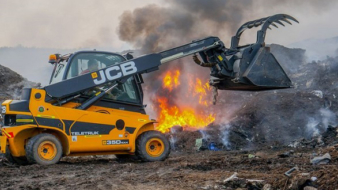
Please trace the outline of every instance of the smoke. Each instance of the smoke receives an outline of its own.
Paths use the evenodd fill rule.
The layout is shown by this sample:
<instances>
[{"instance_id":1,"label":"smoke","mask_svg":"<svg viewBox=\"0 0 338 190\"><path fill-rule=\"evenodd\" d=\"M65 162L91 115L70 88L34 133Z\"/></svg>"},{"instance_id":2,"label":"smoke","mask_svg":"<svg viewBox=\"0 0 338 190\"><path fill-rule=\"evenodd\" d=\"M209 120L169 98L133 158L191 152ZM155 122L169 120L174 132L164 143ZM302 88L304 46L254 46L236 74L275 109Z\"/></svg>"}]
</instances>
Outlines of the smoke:
<instances>
[{"instance_id":1,"label":"smoke","mask_svg":"<svg viewBox=\"0 0 338 190\"><path fill-rule=\"evenodd\" d=\"M132 11L125 11L119 18L120 20L117 32L120 40L127 42L143 53L151 53L161 51L188 43L196 39L200 39L209 36L217 36L228 45L230 41L230 37L234 35L239 26L245 22L256 19L279 13L286 13L296 17L302 23L308 10L315 11L318 17L326 12L337 4L335 1L327 1L324 3L317 1L306 2L300 1L258 1L246 0L232 1L224 0L220 1L214 0L209 1L195 0L180 1L176 0L171 0L162 5L158 5L154 4L135 9ZM207 82L209 75L208 69L203 68L196 66L190 58L185 58L160 67L159 71L145 75L145 97L148 97L146 101L150 103L149 109L151 117L157 118L159 104L156 98L160 96L168 97L169 105L174 106L187 107L191 107L198 111L203 110L203 113L217 113L215 122L221 125L228 126L224 123L227 123L235 117L235 123L241 119L240 115L242 110L249 110L244 106L256 98L258 102L262 102L258 97L261 93L243 92L220 92L218 105L205 108L198 105L197 100L189 91L189 81L195 77L200 78L203 82ZM292 57L287 56L289 60L284 59L284 55L279 57L286 65L287 73L296 76L303 68L299 66L305 63L304 54L304 50L298 50L298 54ZM180 77L181 85L177 88L170 91L164 90L161 81L168 70L170 71L178 70L182 73ZM298 25L295 27L287 26L288 33L285 29L273 29L273 35L268 34L267 39L282 40L291 38L295 39L299 37L293 31L299 30ZM297 117L299 108L295 108L294 112L294 116L286 111L291 108L286 108L281 117L276 116L280 126L288 126L288 122L281 119L287 115L294 118L295 123L303 123L305 128L306 121L306 117L302 116L301 122ZM264 135L265 131L262 132L261 138L265 138L269 141L277 138L283 141L298 137L301 131L291 134L281 130L286 136L272 136ZM263 116L257 115L258 126L264 126L269 131L273 131L270 126L273 122L266 122ZM274 101L270 97L268 102L277 102L281 97L274 95ZM278 113L278 107L269 109L274 113ZM225 129L224 139L226 144L228 133ZM243 35L243 42L249 41L247 36ZM252 35L256 36L255 32L246 32ZM255 106L248 109L256 110ZM272 96L270 94L263 97ZM262 113L267 114L264 110ZM320 9L317 5L321 5ZM305 9L298 9L302 7Z\"/></svg>"},{"instance_id":2,"label":"smoke","mask_svg":"<svg viewBox=\"0 0 338 190\"><path fill-rule=\"evenodd\" d=\"M324 126L326 131L326 129L327 129L329 125L334 126L338 125L337 124L336 119L336 114L331 111L332 110L322 108L321 110L320 108L320 114L322 118L322 123Z\"/></svg>"},{"instance_id":3,"label":"smoke","mask_svg":"<svg viewBox=\"0 0 338 190\"><path fill-rule=\"evenodd\" d=\"M146 53L154 52L177 46L183 43L188 43L193 40L206 37L211 35L224 36L229 36L235 32L242 20L241 7L245 5L250 6L251 2L250 0L236 2L230 1L219 1L215 0L209 1L202 1L190 0L184 1L172 0L168 2L169 6L163 7L156 5L150 5L130 11L126 11L121 15L118 32L119 38L124 41L131 43L136 48L140 48Z\"/></svg>"},{"instance_id":4,"label":"smoke","mask_svg":"<svg viewBox=\"0 0 338 190\"><path fill-rule=\"evenodd\" d=\"M202 129L200 130L199 131L202 136L202 139L208 140L212 137L206 132L208 131Z\"/></svg>"},{"instance_id":5,"label":"smoke","mask_svg":"<svg viewBox=\"0 0 338 190\"><path fill-rule=\"evenodd\" d=\"M316 117L309 117L306 126L306 134L307 138L310 138L318 136L322 133L326 131L328 129L329 125L334 126L338 125L337 124L336 119L336 115L330 110L326 108L321 108L315 116Z\"/></svg>"},{"instance_id":6,"label":"smoke","mask_svg":"<svg viewBox=\"0 0 338 190\"><path fill-rule=\"evenodd\" d=\"M321 123L314 118L309 118L309 120L307 124L306 125L308 136L312 137L317 136L321 133L319 133L318 125Z\"/></svg>"},{"instance_id":7,"label":"smoke","mask_svg":"<svg viewBox=\"0 0 338 190\"><path fill-rule=\"evenodd\" d=\"M231 144L229 140L229 135L231 126L228 124L224 124L226 125L221 125L220 127L221 137L222 143L226 149L231 149Z\"/></svg>"}]
</instances>

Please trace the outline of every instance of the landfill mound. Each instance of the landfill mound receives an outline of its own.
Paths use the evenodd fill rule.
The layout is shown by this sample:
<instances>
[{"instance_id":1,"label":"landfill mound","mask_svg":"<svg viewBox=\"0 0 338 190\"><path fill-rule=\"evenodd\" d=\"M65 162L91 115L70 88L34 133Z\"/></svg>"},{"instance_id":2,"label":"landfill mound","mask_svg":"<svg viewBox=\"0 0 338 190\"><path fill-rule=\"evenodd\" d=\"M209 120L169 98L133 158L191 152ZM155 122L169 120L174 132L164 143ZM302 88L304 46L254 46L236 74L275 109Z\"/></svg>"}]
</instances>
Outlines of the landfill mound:
<instances>
[{"instance_id":1,"label":"landfill mound","mask_svg":"<svg viewBox=\"0 0 338 190\"><path fill-rule=\"evenodd\" d=\"M24 78L22 76L8 68L4 66L0 65L0 103L7 99L19 99L21 95L22 89L25 87L29 87L38 86L41 84L37 83L31 82Z\"/></svg>"},{"instance_id":2,"label":"landfill mound","mask_svg":"<svg viewBox=\"0 0 338 190\"><path fill-rule=\"evenodd\" d=\"M4 66L0 65L0 104L4 101L8 99L10 99L15 100L20 99L21 93L23 88L28 87L37 87L41 85L38 83L31 82L24 78L22 76L8 68ZM3 119L0 115L0 127L2 124L2 119Z\"/></svg>"}]
</instances>

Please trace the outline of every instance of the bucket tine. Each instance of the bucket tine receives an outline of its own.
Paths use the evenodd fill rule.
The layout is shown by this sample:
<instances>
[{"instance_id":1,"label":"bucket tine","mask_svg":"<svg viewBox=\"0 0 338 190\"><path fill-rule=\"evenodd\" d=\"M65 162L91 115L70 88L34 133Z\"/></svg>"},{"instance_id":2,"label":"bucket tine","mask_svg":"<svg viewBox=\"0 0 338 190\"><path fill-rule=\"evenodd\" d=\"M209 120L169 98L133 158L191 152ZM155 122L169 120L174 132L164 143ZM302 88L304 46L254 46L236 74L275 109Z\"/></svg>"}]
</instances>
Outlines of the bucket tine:
<instances>
[{"instance_id":1,"label":"bucket tine","mask_svg":"<svg viewBox=\"0 0 338 190\"><path fill-rule=\"evenodd\" d=\"M284 19L280 19L283 21L291 25L293 24L288 20L286 18L282 18Z\"/></svg>"},{"instance_id":2,"label":"bucket tine","mask_svg":"<svg viewBox=\"0 0 338 190\"><path fill-rule=\"evenodd\" d=\"M271 21L271 25L277 28L278 28L278 26L272 22Z\"/></svg>"},{"instance_id":3,"label":"bucket tine","mask_svg":"<svg viewBox=\"0 0 338 190\"><path fill-rule=\"evenodd\" d=\"M278 20L274 22L277 23L285 27L285 26L281 21Z\"/></svg>"},{"instance_id":4,"label":"bucket tine","mask_svg":"<svg viewBox=\"0 0 338 190\"><path fill-rule=\"evenodd\" d=\"M288 19L294 21L294 22L298 23L300 22L293 17L288 15L283 15Z\"/></svg>"}]
</instances>

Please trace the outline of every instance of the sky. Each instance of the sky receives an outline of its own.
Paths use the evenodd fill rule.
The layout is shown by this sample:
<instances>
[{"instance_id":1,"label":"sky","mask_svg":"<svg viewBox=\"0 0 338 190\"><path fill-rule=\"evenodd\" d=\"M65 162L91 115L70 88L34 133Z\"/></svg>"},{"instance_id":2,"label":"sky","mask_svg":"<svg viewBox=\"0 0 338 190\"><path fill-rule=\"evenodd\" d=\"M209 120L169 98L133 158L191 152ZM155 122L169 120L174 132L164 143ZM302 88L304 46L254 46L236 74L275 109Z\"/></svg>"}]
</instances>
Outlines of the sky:
<instances>
[{"instance_id":1,"label":"sky","mask_svg":"<svg viewBox=\"0 0 338 190\"><path fill-rule=\"evenodd\" d=\"M84 48L101 48L110 47L117 51L127 49L131 47L131 45L119 39L117 33L119 23L119 19L123 12L133 10L150 4L154 4L161 7L171 6L173 4L167 1L157 0L126 0L122 1L112 0L61 0L57 1L47 0L32 0L28 1L16 0L0 0L0 47L14 47L20 45L26 47L57 48L61 49ZM334 19L338 17L338 1L330 0L321 1L317 0L302 1L298 0L258 0L254 1L246 0L236 0L244 4L239 11L243 16L243 22L251 19L255 19L279 13L286 13L292 15L300 21L300 25L286 26L288 27L269 32L267 38L267 42L275 43L286 45L311 38L327 38L338 36L338 27ZM230 36L221 36L225 42L229 42ZM255 37L256 33L250 33L247 38ZM219 28L219 30L227 30L227 28ZM220 6L223 1L220 0ZM235 0L231 2L236 4Z\"/></svg>"},{"instance_id":2,"label":"sky","mask_svg":"<svg viewBox=\"0 0 338 190\"><path fill-rule=\"evenodd\" d=\"M140 1L132 0L117 1L97 0L61 0L57 1L45 0L32 0L28 1L14 0L0 0L0 32L0 47L8 46L11 47L19 45L26 47L56 48L65 49L90 47L113 47L117 49L123 48L123 43L118 38L116 34L116 28L119 22L118 17L126 10L132 10L143 5L158 2L155 0L144 0Z\"/></svg>"}]
</instances>

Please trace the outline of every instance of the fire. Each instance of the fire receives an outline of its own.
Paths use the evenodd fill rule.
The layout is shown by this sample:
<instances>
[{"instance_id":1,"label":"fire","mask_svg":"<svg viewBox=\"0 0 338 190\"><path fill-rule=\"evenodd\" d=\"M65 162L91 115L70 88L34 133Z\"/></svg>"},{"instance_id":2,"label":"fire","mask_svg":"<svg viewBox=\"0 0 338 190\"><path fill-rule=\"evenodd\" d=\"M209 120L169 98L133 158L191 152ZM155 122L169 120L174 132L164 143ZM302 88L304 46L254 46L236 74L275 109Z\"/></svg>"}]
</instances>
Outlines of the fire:
<instances>
[{"instance_id":1,"label":"fire","mask_svg":"<svg viewBox=\"0 0 338 190\"><path fill-rule=\"evenodd\" d=\"M199 99L199 104L207 106L210 105L210 101L206 100L207 92L208 91L210 91L210 87L208 82L204 84L203 85L201 79L197 78L196 77L196 81L193 94L194 96L198 95Z\"/></svg>"},{"instance_id":2,"label":"fire","mask_svg":"<svg viewBox=\"0 0 338 190\"><path fill-rule=\"evenodd\" d=\"M156 99L158 106L157 110L159 122L156 129L162 132L167 132L171 127L176 126L188 127L197 129L206 127L215 120L215 115L208 113L208 107L211 103L209 94L210 88L208 82L204 83L203 84L202 80L194 75L188 75L188 81L189 87L185 90L185 86L180 86L180 71L178 70L166 72L163 78L163 84L162 88L167 96L163 97L156 97ZM177 105L177 102L174 101L169 103L169 99L173 93L178 93L171 91L179 87L183 88L180 90L182 91L186 90L186 95L187 101L182 101L180 105Z\"/></svg>"},{"instance_id":3,"label":"fire","mask_svg":"<svg viewBox=\"0 0 338 190\"><path fill-rule=\"evenodd\" d=\"M163 97L159 97L161 98L158 98L159 106L161 110L159 116L159 121L157 129L158 130L162 132L167 132L169 128L173 127L174 126L180 126L185 127L187 126L198 129L200 128L204 128L215 120L215 116L212 114L207 115L201 114L199 114L191 108L189 108L181 109L176 106L171 106L171 108L168 104L168 99Z\"/></svg>"},{"instance_id":4,"label":"fire","mask_svg":"<svg viewBox=\"0 0 338 190\"><path fill-rule=\"evenodd\" d=\"M170 72L172 71L168 71L164 77L163 80L163 87L169 90L170 91L171 91L175 88L177 88L180 84L179 79L180 75L180 71L178 70L177 70L173 73Z\"/></svg>"}]
</instances>

